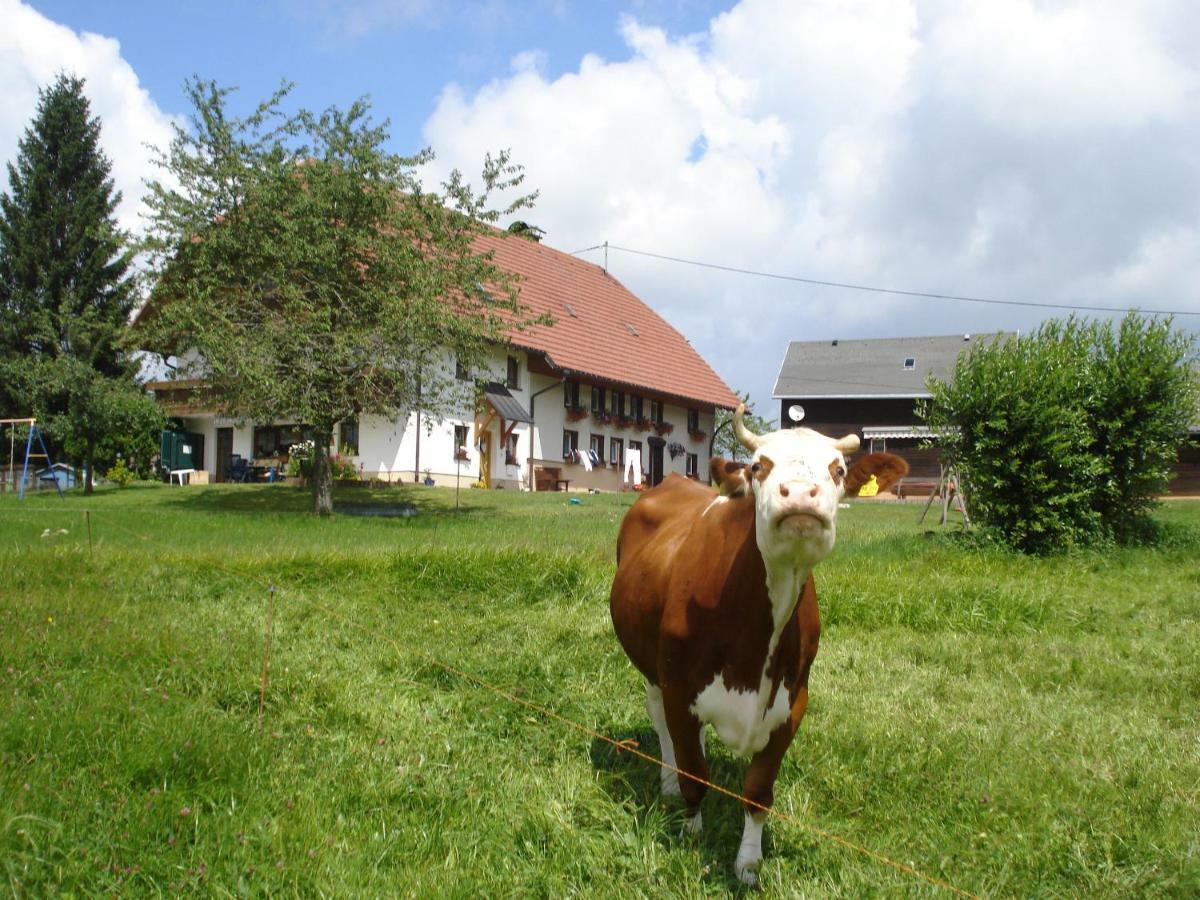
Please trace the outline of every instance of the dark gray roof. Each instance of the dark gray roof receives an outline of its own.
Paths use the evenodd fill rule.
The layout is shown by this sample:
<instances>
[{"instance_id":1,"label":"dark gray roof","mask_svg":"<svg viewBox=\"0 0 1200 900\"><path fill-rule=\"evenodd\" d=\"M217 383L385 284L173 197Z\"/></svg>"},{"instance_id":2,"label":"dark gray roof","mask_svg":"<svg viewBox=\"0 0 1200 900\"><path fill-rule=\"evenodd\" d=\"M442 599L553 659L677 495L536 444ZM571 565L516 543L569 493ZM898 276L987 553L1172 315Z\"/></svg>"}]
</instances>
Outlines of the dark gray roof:
<instances>
[{"instance_id":1,"label":"dark gray roof","mask_svg":"<svg viewBox=\"0 0 1200 900\"><path fill-rule=\"evenodd\" d=\"M484 392L488 401L501 417L510 422L533 423L531 416L511 394L506 387L498 383L493 382L486 385Z\"/></svg>"},{"instance_id":2,"label":"dark gray roof","mask_svg":"<svg viewBox=\"0 0 1200 900\"><path fill-rule=\"evenodd\" d=\"M924 384L929 374L944 380L948 378L961 352L976 343L1012 336L1012 331L985 334L889 338L854 340L797 341L789 343L773 392L774 398L861 397L928 397ZM912 359L912 369L905 369L905 361Z\"/></svg>"}]
</instances>

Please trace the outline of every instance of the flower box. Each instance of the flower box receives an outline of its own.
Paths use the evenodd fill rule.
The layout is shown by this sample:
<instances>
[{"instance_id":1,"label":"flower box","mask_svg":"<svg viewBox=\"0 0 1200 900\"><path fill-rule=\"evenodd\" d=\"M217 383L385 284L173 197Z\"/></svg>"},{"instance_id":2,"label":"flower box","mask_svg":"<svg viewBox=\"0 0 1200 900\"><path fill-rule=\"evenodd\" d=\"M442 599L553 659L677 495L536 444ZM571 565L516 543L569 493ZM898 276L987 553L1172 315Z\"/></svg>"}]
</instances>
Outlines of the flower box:
<instances>
[{"instance_id":1,"label":"flower box","mask_svg":"<svg viewBox=\"0 0 1200 900\"><path fill-rule=\"evenodd\" d=\"M708 437L707 432L699 429L694 430L689 430L689 436L693 442L702 442Z\"/></svg>"},{"instance_id":2,"label":"flower box","mask_svg":"<svg viewBox=\"0 0 1200 900\"><path fill-rule=\"evenodd\" d=\"M673 423L663 422L653 424L654 431L661 436L669 434L673 431L674 427Z\"/></svg>"}]
</instances>

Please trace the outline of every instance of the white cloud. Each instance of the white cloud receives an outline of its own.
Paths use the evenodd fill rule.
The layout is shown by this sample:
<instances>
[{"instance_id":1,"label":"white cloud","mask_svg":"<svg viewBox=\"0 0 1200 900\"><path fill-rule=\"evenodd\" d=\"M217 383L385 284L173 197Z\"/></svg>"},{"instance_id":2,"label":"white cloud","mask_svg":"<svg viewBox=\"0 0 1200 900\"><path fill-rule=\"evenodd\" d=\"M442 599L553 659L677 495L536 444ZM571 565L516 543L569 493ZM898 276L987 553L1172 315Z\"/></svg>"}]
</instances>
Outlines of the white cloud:
<instances>
[{"instance_id":1,"label":"white cloud","mask_svg":"<svg viewBox=\"0 0 1200 900\"><path fill-rule=\"evenodd\" d=\"M991 3L951 0L743 0L695 36L672 36L628 18L619 24L629 55L616 61L584 56L575 71L550 80L523 54L510 74L469 95L450 84L424 128L442 166L475 171L485 151L509 146L542 196L529 218L547 230L550 244L571 251L600 241L723 264L840 281L1000 298L1200 310L1200 110L1194 41L1200 19L1186 0ZM613 253L609 269L680 328L735 388L750 388L764 409L787 340L1029 328L1047 314L1018 308L907 299L753 279ZM1180 322L1200 330L1200 318Z\"/></svg>"},{"instance_id":2,"label":"white cloud","mask_svg":"<svg viewBox=\"0 0 1200 900\"><path fill-rule=\"evenodd\" d=\"M112 163L112 178L124 196L116 214L123 228L140 230L138 209L143 192L142 179L158 173L150 165L151 154L145 144L165 147L171 138L170 118L154 103L129 64L121 56L119 43L114 39L90 33L79 34L52 21L17 0L0 0L0 20L6 24L0 31L0 83L6 86L0 98L0 158L7 161L15 160L18 142L35 116L39 89L49 85L63 71L86 79L85 91L93 113L101 119L101 147ZM7 190L7 173L0 177Z\"/></svg>"}]
</instances>

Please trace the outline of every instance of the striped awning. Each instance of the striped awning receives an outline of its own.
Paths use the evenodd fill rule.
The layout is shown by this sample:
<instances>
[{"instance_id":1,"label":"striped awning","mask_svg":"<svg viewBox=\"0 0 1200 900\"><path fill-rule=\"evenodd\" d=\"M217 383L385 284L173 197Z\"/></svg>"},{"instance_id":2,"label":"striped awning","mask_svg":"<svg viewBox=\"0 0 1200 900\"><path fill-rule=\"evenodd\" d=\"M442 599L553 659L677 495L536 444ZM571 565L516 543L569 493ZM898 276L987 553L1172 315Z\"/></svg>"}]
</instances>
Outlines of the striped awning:
<instances>
[{"instance_id":1,"label":"striped awning","mask_svg":"<svg viewBox=\"0 0 1200 900\"><path fill-rule=\"evenodd\" d=\"M886 426L866 427L862 429L864 440L879 439L922 439L935 438L940 436L938 432L926 426Z\"/></svg>"}]
</instances>

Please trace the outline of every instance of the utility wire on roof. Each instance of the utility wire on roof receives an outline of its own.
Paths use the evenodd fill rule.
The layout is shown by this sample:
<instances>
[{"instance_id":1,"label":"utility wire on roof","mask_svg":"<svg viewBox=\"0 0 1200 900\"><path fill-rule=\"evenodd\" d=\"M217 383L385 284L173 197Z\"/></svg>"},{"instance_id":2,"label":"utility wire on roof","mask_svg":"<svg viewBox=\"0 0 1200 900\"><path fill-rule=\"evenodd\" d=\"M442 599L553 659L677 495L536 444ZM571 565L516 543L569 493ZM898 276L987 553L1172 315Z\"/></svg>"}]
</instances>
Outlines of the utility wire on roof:
<instances>
[{"instance_id":1,"label":"utility wire on roof","mask_svg":"<svg viewBox=\"0 0 1200 900\"><path fill-rule=\"evenodd\" d=\"M1151 315L1187 316L1200 316L1200 311L1147 309L1135 307L1112 307L998 299L897 289L779 274L687 259L605 243L575 251L575 255L602 248L673 262L711 269L778 280L845 289L913 297L1000 305L1101 312L1138 312Z\"/></svg>"}]
</instances>

